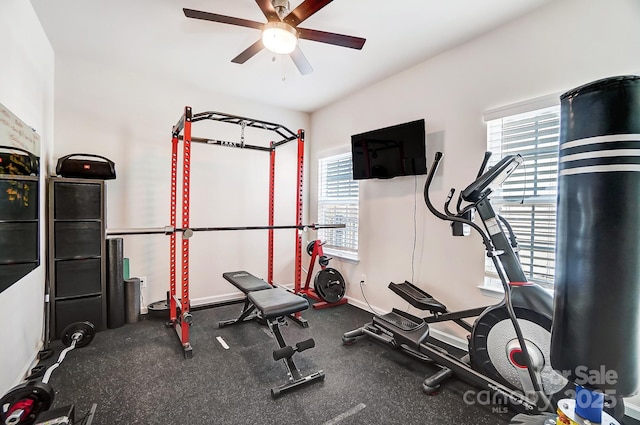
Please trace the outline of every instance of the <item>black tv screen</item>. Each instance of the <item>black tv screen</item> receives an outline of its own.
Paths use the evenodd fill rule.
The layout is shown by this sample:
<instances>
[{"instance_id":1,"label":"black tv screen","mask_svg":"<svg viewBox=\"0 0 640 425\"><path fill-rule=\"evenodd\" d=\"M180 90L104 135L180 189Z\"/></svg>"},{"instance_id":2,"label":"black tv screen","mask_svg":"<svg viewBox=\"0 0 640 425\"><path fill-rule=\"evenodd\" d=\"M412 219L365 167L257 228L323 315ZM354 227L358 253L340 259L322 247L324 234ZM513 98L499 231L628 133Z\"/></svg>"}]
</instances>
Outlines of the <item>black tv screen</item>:
<instances>
[{"instance_id":1,"label":"black tv screen","mask_svg":"<svg viewBox=\"0 0 640 425\"><path fill-rule=\"evenodd\" d=\"M422 119L375 130L351 136L352 148L352 165L353 179L386 179L401 176L427 174L425 138L425 121Z\"/></svg>"}]
</instances>

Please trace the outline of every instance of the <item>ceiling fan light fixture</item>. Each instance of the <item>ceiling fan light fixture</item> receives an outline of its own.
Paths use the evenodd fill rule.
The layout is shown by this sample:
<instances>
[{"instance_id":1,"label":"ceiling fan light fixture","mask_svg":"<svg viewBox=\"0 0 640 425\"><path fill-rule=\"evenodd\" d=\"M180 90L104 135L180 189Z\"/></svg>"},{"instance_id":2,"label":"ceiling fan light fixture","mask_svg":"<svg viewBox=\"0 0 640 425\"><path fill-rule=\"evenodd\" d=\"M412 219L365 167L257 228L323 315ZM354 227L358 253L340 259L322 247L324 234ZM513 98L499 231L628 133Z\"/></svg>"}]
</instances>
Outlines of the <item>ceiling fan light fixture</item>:
<instances>
[{"instance_id":1,"label":"ceiling fan light fixture","mask_svg":"<svg viewBox=\"0 0 640 425\"><path fill-rule=\"evenodd\" d=\"M289 54L294 51L298 43L297 32L295 28L283 22L270 22L264 25L262 33L262 40L265 47L266 48L274 53L281 54Z\"/></svg>"}]
</instances>

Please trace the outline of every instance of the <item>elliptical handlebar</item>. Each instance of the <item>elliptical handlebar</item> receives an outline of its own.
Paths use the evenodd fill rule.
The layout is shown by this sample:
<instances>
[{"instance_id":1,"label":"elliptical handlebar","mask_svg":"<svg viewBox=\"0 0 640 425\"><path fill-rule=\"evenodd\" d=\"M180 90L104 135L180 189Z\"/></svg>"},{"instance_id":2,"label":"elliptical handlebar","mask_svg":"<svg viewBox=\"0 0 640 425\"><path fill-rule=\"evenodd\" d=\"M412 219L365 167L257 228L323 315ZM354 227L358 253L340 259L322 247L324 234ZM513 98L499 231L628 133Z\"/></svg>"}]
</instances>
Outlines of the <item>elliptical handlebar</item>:
<instances>
[{"instance_id":1,"label":"elliptical handlebar","mask_svg":"<svg viewBox=\"0 0 640 425\"><path fill-rule=\"evenodd\" d=\"M465 219L459 215L455 215L450 212L448 208L449 203L455 191L456 190L452 188L449 193L445 205L446 213L443 213L434 207L429 196L429 190L443 156L442 152L436 152L435 156L428 174L424 188L424 199L427 206L431 213L442 220L446 221L457 222L469 225L477 231L481 236L488 253L493 251L493 246L490 239L479 225L470 220ZM482 163L485 164L488 159L487 155L485 155L485 161ZM460 201L458 205L459 208Z\"/></svg>"},{"instance_id":2,"label":"elliptical handlebar","mask_svg":"<svg viewBox=\"0 0 640 425\"><path fill-rule=\"evenodd\" d=\"M492 152L488 151L486 151L481 165L479 169L477 176L476 174L476 179L478 178L484 174L486 167L491 156L492 156Z\"/></svg>"},{"instance_id":3,"label":"elliptical handlebar","mask_svg":"<svg viewBox=\"0 0 640 425\"><path fill-rule=\"evenodd\" d=\"M442 152L436 152L435 156L430 169L425 183L424 190L424 197L427 207L433 215L443 220L449 220L450 218L436 209L431 202L429 196L429 189L431 185L436 172L443 157ZM452 194L449 195L452 196Z\"/></svg>"}]
</instances>

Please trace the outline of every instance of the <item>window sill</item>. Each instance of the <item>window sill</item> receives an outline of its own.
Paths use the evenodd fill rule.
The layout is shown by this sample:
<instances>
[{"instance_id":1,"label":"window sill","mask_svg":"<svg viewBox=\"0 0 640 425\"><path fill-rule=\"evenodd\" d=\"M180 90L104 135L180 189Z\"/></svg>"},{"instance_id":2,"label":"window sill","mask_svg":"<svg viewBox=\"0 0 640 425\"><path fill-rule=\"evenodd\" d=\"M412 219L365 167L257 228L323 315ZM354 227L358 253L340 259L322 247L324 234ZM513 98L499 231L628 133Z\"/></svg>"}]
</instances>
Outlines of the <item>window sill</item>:
<instances>
[{"instance_id":1,"label":"window sill","mask_svg":"<svg viewBox=\"0 0 640 425\"><path fill-rule=\"evenodd\" d=\"M322 251L327 255L335 259L355 264L359 264L359 259L357 254L347 253L342 251L330 249L331 248L326 248Z\"/></svg>"},{"instance_id":2,"label":"window sill","mask_svg":"<svg viewBox=\"0 0 640 425\"><path fill-rule=\"evenodd\" d=\"M504 291L502 288L498 288L493 286L485 285L478 285L477 288L481 291L482 295L493 298L498 298L500 299L504 297Z\"/></svg>"},{"instance_id":3,"label":"window sill","mask_svg":"<svg viewBox=\"0 0 640 425\"><path fill-rule=\"evenodd\" d=\"M485 282L481 285L476 286L481 292L485 296L493 298L504 298L504 290L501 283L497 284L495 283L500 281L490 276L485 277ZM541 285L543 289L549 293L550 295L554 296L554 291L552 288L548 288Z\"/></svg>"}]
</instances>

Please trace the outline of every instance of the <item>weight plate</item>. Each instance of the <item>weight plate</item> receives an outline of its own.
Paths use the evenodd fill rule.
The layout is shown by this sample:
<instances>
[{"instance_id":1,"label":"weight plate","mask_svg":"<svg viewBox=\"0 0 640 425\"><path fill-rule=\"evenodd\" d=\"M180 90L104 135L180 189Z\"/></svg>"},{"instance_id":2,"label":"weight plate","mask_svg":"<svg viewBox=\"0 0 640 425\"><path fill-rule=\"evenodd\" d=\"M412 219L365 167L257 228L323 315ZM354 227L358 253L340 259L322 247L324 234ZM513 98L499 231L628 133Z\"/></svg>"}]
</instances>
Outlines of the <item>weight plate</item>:
<instances>
[{"instance_id":1,"label":"weight plate","mask_svg":"<svg viewBox=\"0 0 640 425\"><path fill-rule=\"evenodd\" d=\"M44 365L38 365L31 369L31 370L29 375L24 379L29 380L30 380L44 376L46 369Z\"/></svg>"},{"instance_id":2,"label":"weight plate","mask_svg":"<svg viewBox=\"0 0 640 425\"><path fill-rule=\"evenodd\" d=\"M40 351L39 350L38 357L39 361L43 361L46 360L54 355L54 351L51 349L44 349Z\"/></svg>"},{"instance_id":3,"label":"weight plate","mask_svg":"<svg viewBox=\"0 0 640 425\"><path fill-rule=\"evenodd\" d=\"M169 311L170 307L166 300L159 300L161 301L152 302L147 306L149 317L162 319L166 321L169 317Z\"/></svg>"},{"instance_id":4,"label":"weight plate","mask_svg":"<svg viewBox=\"0 0 640 425\"><path fill-rule=\"evenodd\" d=\"M95 328L93 324L89 322L76 322L67 326L63 331L60 338L63 344L68 347L72 345L74 334L80 334L80 338L76 341L76 348L80 348L86 346L91 342L95 335Z\"/></svg>"},{"instance_id":5,"label":"weight plate","mask_svg":"<svg viewBox=\"0 0 640 425\"><path fill-rule=\"evenodd\" d=\"M329 264L330 258L324 255L321 255L319 259L319 263L321 267L325 267Z\"/></svg>"},{"instance_id":6,"label":"weight plate","mask_svg":"<svg viewBox=\"0 0 640 425\"><path fill-rule=\"evenodd\" d=\"M345 281L340 273L336 269L330 268L325 268L317 273L314 279L314 287L315 291L321 299L329 303L334 303L339 301L344 297L346 289Z\"/></svg>"},{"instance_id":7,"label":"weight plate","mask_svg":"<svg viewBox=\"0 0 640 425\"><path fill-rule=\"evenodd\" d=\"M306 248L306 251L310 257L312 255L314 246L316 242L315 240L309 242Z\"/></svg>"},{"instance_id":8,"label":"weight plate","mask_svg":"<svg viewBox=\"0 0 640 425\"><path fill-rule=\"evenodd\" d=\"M34 423L36 418L40 413L49 409L53 402L55 393L51 385L37 381L32 381L18 385L10 390L7 394L0 399L0 415L1 423L5 423L7 418L13 410L11 407L22 401L34 401L28 416L24 418L17 424L22 425L30 425ZM4 408L5 404L9 407L5 410Z\"/></svg>"}]
</instances>

